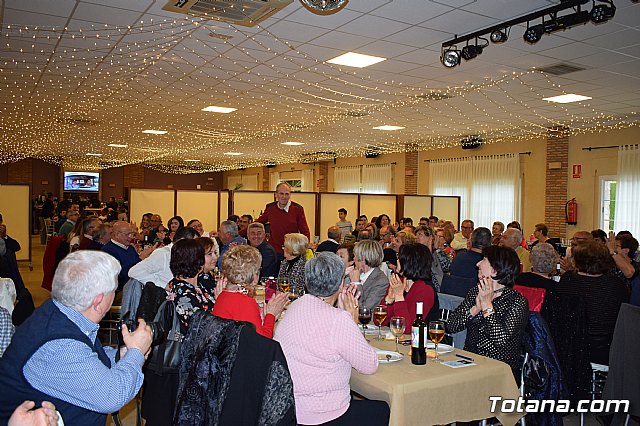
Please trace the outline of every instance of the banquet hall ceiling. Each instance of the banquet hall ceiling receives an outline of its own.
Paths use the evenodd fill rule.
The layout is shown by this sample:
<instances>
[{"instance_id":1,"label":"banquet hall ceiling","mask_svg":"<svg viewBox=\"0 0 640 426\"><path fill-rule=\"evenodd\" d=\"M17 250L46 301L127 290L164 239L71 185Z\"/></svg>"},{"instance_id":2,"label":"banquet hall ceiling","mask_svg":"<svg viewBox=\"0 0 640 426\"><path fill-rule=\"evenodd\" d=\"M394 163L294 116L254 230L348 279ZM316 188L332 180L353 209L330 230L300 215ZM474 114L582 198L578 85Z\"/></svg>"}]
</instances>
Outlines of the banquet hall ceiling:
<instances>
[{"instance_id":1,"label":"banquet hall ceiling","mask_svg":"<svg viewBox=\"0 0 640 426\"><path fill-rule=\"evenodd\" d=\"M27 157L41 158L72 168L101 168L140 163L156 169L175 172L223 170L275 163L310 162L321 159L363 155L366 151L391 152L452 146L473 134L488 142L512 141L544 134L549 127L567 126L574 134L640 125L640 4L627 0L616 0L615 18L599 26L592 23L544 36L538 44L527 44L521 39L526 25L512 27L507 43L489 45L480 56L448 70L440 62L440 46L445 41L560 2L543 0L350 0L344 10L323 17L304 8L297 0L252 28L163 11L164 0L0 0L2 28L0 55L0 163ZM334 65L326 61L349 51L387 58L365 69ZM552 104L541 98L565 93L583 94L593 99L571 104ZM553 65L572 65L574 71L558 76L540 70ZM211 105L238 109L228 114L201 111ZM382 125L402 126L402 130L388 131L372 129ZM167 131L163 135L143 134L148 129ZM291 141L305 143L298 146L280 145Z\"/></svg>"}]
</instances>

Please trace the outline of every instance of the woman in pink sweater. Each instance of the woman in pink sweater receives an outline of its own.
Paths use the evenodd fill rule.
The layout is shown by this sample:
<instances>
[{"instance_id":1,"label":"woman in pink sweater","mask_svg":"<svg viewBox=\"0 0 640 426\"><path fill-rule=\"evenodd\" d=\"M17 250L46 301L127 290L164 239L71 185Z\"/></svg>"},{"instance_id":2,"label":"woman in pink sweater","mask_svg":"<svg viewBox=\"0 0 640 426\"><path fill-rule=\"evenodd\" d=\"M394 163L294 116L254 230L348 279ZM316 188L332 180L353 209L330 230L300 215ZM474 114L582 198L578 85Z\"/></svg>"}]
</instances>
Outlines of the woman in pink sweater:
<instances>
[{"instance_id":1,"label":"woman in pink sweater","mask_svg":"<svg viewBox=\"0 0 640 426\"><path fill-rule=\"evenodd\" d=\"M367 343L357 327L358 313L358 302L350 290L341 285L344 274L344 265L338 256L329 252L323 252L306 262L305 270L307 293L289 306L285 315L275 332L274 339L279 341L285 355L293 382L297 421L302 425L336 424L388 425L389 407L384 401L351 400L349 383L352 367L363 374L374 374L378 367L377 353Z\"/></svg>"}]
</instances>

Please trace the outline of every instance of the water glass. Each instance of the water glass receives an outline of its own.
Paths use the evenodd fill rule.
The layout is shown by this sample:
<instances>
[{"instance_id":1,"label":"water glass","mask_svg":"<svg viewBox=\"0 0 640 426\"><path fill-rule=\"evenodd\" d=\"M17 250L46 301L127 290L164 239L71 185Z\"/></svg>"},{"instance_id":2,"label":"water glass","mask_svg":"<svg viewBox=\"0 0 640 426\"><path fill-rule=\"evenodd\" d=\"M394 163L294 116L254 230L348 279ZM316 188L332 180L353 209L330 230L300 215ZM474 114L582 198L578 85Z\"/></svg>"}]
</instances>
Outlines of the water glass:
<instances>
[{"instance_id":1,"label":"water glass","mask_svg":"<svg viewBox=\"0 0 640 426\"><path fill-rule=\"evenodd\" d=\"M405 317L391 317L390 323L390 327L391 333L395 336L396 344L396 352L400 353L399 348L398 350L399 337L403 335L405 331L406 324Z\"/></svg>"}]
</instances>

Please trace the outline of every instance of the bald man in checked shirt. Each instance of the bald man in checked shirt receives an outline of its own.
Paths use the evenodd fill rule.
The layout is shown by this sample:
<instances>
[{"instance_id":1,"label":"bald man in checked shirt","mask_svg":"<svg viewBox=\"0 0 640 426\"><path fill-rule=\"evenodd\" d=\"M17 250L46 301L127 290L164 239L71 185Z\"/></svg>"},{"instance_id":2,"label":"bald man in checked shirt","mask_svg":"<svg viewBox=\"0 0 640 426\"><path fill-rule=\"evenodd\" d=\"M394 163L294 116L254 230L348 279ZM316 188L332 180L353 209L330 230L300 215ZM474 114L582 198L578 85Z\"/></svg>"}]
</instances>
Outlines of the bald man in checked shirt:
<instances>
[{"instance_id":1,"label":"bald man in checked shirt","mask_svg":"<svg viewBox=\"0 0 640 426\"><path fill-rule=\"evenodd\" d=\"M152 336L150 328L141 319L136 330L132 334L123 324L123 338L125 345L120 350L120 360L116 361L116 349L102 346L97 337L99 322L110 309L114 298L120 266L116 259L105 252L82 250L70 254L60 262L53 279L52 296L19 327L0 361L0 424L6 424L14 409L25 400L34 401L37 407L47 400L53 403L67 426L105 426L106 414L117 411L135 397L143 382L142 368L151 346Z\"/></svg>"}]
</instances>

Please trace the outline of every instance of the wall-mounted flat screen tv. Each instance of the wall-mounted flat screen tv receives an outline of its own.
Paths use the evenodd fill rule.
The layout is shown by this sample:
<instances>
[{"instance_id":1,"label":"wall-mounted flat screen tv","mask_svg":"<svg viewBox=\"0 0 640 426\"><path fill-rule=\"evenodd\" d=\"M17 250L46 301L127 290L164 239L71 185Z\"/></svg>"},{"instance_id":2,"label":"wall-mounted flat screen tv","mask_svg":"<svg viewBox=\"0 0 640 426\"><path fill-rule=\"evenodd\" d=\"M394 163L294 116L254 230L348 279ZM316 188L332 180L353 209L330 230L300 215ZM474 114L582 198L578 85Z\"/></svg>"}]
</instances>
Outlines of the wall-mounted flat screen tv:
<instances>
[{"instance_id":1,"label":"wall-mounted flat screen tv","mask_svg":"<svg viewBox=\"0 0 640 426\"><path fill-rule=\"evenodd\" d=\"M99 192L99 188L100 172L69 171L64 171L64 191L96 192Z\"/></svg>"}]
</instances>

